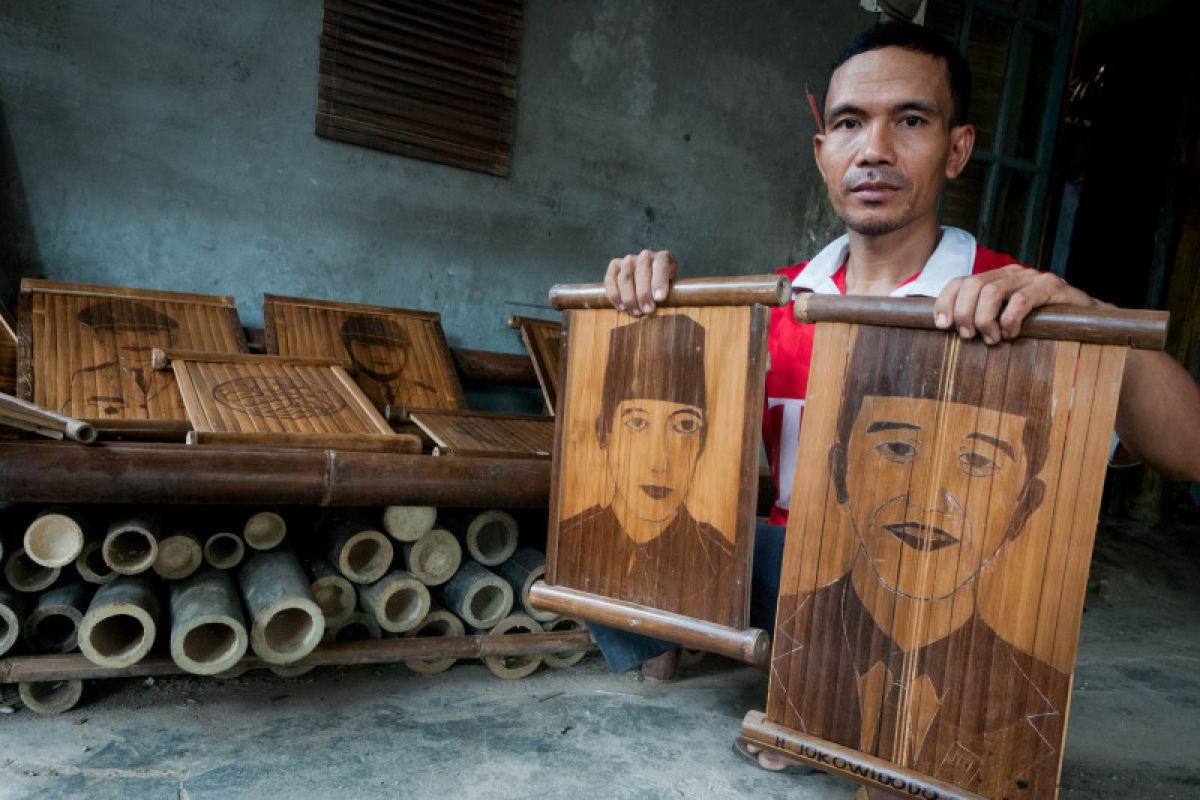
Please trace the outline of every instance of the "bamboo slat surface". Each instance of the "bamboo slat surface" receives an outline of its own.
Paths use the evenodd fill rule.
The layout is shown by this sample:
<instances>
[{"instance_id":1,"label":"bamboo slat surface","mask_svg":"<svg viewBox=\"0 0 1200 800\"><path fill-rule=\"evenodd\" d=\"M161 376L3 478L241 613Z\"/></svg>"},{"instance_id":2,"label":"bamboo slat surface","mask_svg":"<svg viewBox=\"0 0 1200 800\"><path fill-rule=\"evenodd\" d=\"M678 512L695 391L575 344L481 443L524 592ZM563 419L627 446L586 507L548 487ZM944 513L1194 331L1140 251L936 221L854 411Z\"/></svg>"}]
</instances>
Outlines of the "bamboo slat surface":
<instances>
[{"instance_id":1,"label":"bamboo slat surface","mask_svg":"<svg viewBox=\"0 0 1200 800\"><path fill-rule=\"evenodd\" d=\"M18 339L16 319L6 308L0 305L0 392L11 394L16 394L18 350Z\"/></svg>"},{"instance_id":2,"label":"bamboo slat surface","mask_svg":"<svg viewBox=\"0 0 1200 800\"><path fill-rule=\"evenodd\" d=\"M549 458L553 449L554 419L540 416L470 412L414 410L409 418L434 441L439 454L461 454Z\"/></svg>"},{"instance_id":3,"label":"bamboo slat surface","mask_svg":"<svg viewBox=\"0 0 1200 800\"><path fill-rule=\"evenodd\" d=\"M531 358L549 413L554 416L560 389L560 354L562 325L558 322L520 316L511 316L507 319L509 326L519 330L523 343Z\"/></svg>"},{"instance_id":4,"label":"bamboo slat surface","mask_svg":"<svg viewBox=\"0 0 1200 800\"><path fill-rule=\"evenodd\" d=\"M378 409L389 419L404 419L411 408L442 409L460 409L465 407L465 398L440 322L440 315L430 312L269 295L264 295L264 316L268 353L288 356L346 358L351 361L350 373Z\"/></svg>"},{"instance_id":5,"label":"bamboo slat surface","mask_svg":"<svg viewBox=\"0 0 1200 800\"><path fill-rule=\"evenodd\" d=\"M878 785L881 767L915 793L949 784L961 797L1056 797L1082 605L1126 347L1027 337L990 347L943 332L840 322L818 323L798 463L785 551L765 719L747 717L743 735L851 778Z\"/></svg>"},{"instance_id":6,"label":"bamboo slat surface","mask_svg":"<svg viewBox=\"0 0 1200 800\"><path fill-rule=\"evenodd\" d=\"M22 281L17 394L49 410L82 419L181 420L187 419L173 374L153 371L151 357L152 348L174 348L221 353L245 353L246 342L232 298L26 279Z\"/></svg>"}]
</instances>

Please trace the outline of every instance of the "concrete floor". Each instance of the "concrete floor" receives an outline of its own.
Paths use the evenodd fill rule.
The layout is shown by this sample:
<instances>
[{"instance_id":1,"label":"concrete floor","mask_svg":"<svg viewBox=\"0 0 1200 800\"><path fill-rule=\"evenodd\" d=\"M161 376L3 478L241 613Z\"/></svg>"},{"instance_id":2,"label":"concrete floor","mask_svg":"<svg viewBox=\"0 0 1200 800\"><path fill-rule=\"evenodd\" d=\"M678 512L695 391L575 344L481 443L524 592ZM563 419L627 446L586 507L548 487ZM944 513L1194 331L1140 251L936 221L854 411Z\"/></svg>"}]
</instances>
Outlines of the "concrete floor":
<instances>
[{"instance_id":1,"label":"concrete floor","mask_svg":"<svg viewBox=\"0 0 1200 800\"><path fill-rule=\"evenodd\" d=\"M830 776L776 776L757 769L731 754L730 745L745 709L763 707L766 681L762 673L713 658L684 672L677 683L661 684L608 674L596 657L568 671L543 670L525 681L501 682L479 665L463 665L431 678L413 676L403 667L318 670L292 682L257 672L226 683L188 678L111 682L87 687L81 707L58 718L38 717L24 709L0 718L0 798L182 799L231 798L502 798L559 797L606 798L851 798L854 787ZM1200 583L1193 578L1200 560L1200 531L1177 526L1172 530L1102 529L1092 573L1074 692L1062 791L1063 800L1129 797L1187 798L1200 796Z\"/></svg>"}]
</instances>

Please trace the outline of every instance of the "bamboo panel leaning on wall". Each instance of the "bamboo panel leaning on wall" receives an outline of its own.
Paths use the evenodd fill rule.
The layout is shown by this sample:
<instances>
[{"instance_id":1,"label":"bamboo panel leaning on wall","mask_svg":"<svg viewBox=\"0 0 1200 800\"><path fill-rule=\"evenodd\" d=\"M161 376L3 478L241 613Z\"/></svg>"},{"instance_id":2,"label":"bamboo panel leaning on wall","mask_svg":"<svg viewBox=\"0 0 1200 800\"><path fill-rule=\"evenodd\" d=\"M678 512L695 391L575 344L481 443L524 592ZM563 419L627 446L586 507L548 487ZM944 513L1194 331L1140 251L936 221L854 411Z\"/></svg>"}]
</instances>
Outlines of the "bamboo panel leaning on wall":
<instances>
[{"instance_id":1,"label":"bamboo panel leaning on wall","mask_svg":"<svg viewBox=\"0 0 1200 800\"><path fill-rule=\"evenodd\" d=\"M769 306L785 303L791 287L779 275L755 278L678 281L656 314L638 319L611 309L601 285L554 287L550 301L564 312L562 335L564 382L557 418L546 579L529 590L532 606L651 635L755 663L765 660L769 641L765 632L747 628L749 591Z\"/></svg>"},{"instance_id":2,"label":"bamboo panel leaning on wall","mask_svg":"<svg viewBox=\"0 0 1200 800\"><path fill-rule=\"evenodd\" d=\"M1017 339L990 346L932 328L932 300L803 296L795 303L798 320L816 323L812 377L797 460L809 468L796 474L781 580L767 710L746 715L742 735L764 746L871 786L922 797L1055 798L1086 580L1127 347L1162 347L1167 321L1162 312L1083 312L1052 307L1033 313Z\"/></svg>"},{"instance_id":3,"label":"bamboo panel leaning on wall","mask_svg":"<svg viewBox=\"0 0 1200 800\"><path fill-rule=\"evenodd\" d=\"M560 389L560 359L562 327L560 322L520 316L510 316L507 320L508 325L518 330L524 345L530 356L546 404L547 412L551 415L555 415Z\"/></svg>"}]
</instances>

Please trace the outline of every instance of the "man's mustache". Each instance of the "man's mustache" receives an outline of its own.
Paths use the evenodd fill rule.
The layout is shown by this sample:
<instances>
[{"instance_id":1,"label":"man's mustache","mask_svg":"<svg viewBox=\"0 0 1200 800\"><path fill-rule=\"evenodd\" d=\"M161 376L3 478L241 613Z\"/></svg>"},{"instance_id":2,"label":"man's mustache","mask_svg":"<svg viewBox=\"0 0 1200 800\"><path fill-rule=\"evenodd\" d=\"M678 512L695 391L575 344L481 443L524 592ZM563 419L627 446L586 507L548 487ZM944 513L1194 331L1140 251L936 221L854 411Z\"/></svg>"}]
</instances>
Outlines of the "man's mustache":
<instances>
[{"instance_id":1,"label":"man's mustache","mask_svg":"<svg viewBox=\"0 0 1200 800\"><path fill-rule=\"evenodd\" d=\"M881 183L886 184L896 189L908 189L911 184L908 178L898 171L887 167L873 167L851 169L843 178L842 185L845 190L852 191L861 184L868 183Z\"/></svg>"}]
</instances>

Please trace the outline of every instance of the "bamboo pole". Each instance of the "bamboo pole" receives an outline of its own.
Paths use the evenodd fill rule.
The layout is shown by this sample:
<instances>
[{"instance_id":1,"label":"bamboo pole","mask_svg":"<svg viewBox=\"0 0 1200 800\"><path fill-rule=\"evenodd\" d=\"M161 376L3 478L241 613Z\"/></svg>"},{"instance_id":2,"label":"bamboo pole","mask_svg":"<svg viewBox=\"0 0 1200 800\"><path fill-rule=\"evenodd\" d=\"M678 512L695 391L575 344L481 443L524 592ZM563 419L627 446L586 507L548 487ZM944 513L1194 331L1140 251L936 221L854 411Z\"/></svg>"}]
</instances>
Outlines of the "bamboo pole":
<instances>
[{"instance_id":1,"label":"bamboo pole","mask_svg":"<svg viewBox=\"0 0 1200 800\"><path fill-rule=\"evenodd\" d=\"M539 654L523 654L521 655L493 655L484 657L484 663L493 674L504 679L513 680L530 676L542 664L543 656ZM527 615L521 614L514 614L505 618L488 633L492 636L502 636L522 634L532 634L542 632L541 624Z\"/></svg>"},{"instance_id":2,"label":"bamboo pole","mask_svg":"<svg viewBox=\"0 0 1200 800\"><path fill-rule=\"evenodd\" d=\"M462 550L458 540L451 532L434 527L414 542L407 542L400 544L404 564L410 573L427 586L440 586L450 579L459 568L462 562Z\"/></svg>"},{"instance_id":3,"label":"bamboo pole","mask_svg":"<svg viewBox=\"0 0 1200 800\"><path fill-rule=\"evenodd\" d=\"M96 430L86 422L49 411L31 402L26 401L0 391L0 424L32 432L54 439L67 439L84 444L90 444L96 441L97 435Z\"/></svg>"},{"instance_id":4,"label":"bamboo pole","mask_svg":"<svg viewBox=\"0 0 1200 800\"><path fill-rule=\"evenodd\" d=\"M789 281L782 275L762 275L756 276L681 279L674 282L667 297L656 304L662 307L752 305L783 306L789 301L791 289ZM556 309L607 309L612 307L603 283L570 285L560 284L552 287L549 294L550 303Z\"/></svg>"},{"instance_id":5,"label":"bamboo pole","mask_svg":"<svg viewBox=\"0 0 1200 800\"><path fill-rule=\"evenodd\" d=\"M529 616L542 623L549 622L559 616L556 612L535 608L529 601L529 591L534 582L544 577L546 570L546 556L533 548L521 547L509 559L496 568L496 572L509 583L524 612Z\"/></svg>"},{"instance_id":6,"label":"bamboo pole","mask_svg":"<svg viewBox=\"0 0 1200 800\"><path fill-rule=\"evenodd\" d=\"M74 650L78 645L79 628L96 587L81 583L69 583L41 592L24 623L23 637L26 644L32 651L43 653L65 653Z\"/></svg>"},{"instance_id":7,"label":"bamboo pole","mask_svg":"<svg viewBox=\"0 0 1200 800\"><path fill-rule=\"evenodd\" d=\"M286 550L264 553L257 553L248 560L239 572L238 580L246 610L251 621L250 646L258 657L268 664L284 665L292 663L308 655L321 639L324 631L324 618L312 594L308 579L294 553Z\"/></svg>"},{"instance_id":8,"label":"bamboo pole","mask_svg":"<svg viewBox=\"0 0 1200 800\"><path fill-rule=\"evenodd\" d=\"M152 569L159 577L169 580L182 580L194 574L204 562L203 546L196 535L189 531L179 531L161 539L158 544L158 551Z\"/></svg>"},{"instance_id":9,"label":"bamboo pole","mask_svg":"<svg viewBox=\"0 0 1200 800\"><path fill-rule=\"evenodd\" d=\"M585 623L580 619L572 617L559 617L550 621L542 623L544 630L548 633L556 633L586 631ZM543 658L546 665L557 669L568 668L578 663L587 652L580 650L561 653L546 654Z\"/></svg>"},{"instance_id":10,"label":"bamboo pole","mask_svg":"<svg viewBox=\"0 0 1200 800\"><path fill-rule=\"evenodd\" d=\"M60 568L71 564L79 555L84 545L86 537L83 515L63 507L53 507L42 510L24 531L23 544L28 557L42 566Z\"/></svg>"},{"instance_id":11,"label":"bamboo pole","mask_svg":"<svg viewBox=\"0 0 1200 800\"><path fill-rule=\"evenodd\" d=\"M333 519L321 526L323 534L328 537L325 554L330 562L349 580L358 584L369 584L378 581L386 572L393 558L393 547L389 539L366 522L354 517Z\"/></svg>"},{"instance_id":12,"label":"bamboo pole","mask_svg":"<svg viewBox=\"0 0 1200 800\"><path fill-rule=\"evenodd\" d=\"M287 534L287 525L285 521L279 514L269 511L263 511L254 514L248 519L243 528L243 541L250 547L256 550L269 550L281 544Z\"/></svg>"},{"instance_id":13,"label":"bamboo pole","mask_svg":"<svg viewBox=\"0 0 1200 800\"><path fill-rule=\"evenodd\" d=\"M245 556L245 546L240 536L232 532L220 531L210 535L206 540L203 548L205 559L210 566L220 569L232 569L239 565Z\"/></svg>"},{"instance_id":14,"label":"bamboo pole","mask_svg":"<svg viewBox=\"0 0 1200 800\"><path fill-rule=\"evenodd\" d=\"M455 575L441 589L441 597L445 606L464 621L466 625L478 630L489 630L510 613L513 605L513 591L508 583L473 560L466 560Z\"/></svg>"},{"instance_id":15,"label":"bamboo pole","mask_svg":"<svg viewBox=\"0 0 1200 800\"><path fill-rule=\"evenodd\" d=\"M449 611L437 604L432 604L429 613L416 627L404 634L405 637L462 637L466 630L461 620ZM451 657L436 659L411 659L404 662L407 667L417 674L432 675L445 671L454 665L457 659Z\"/></svg>"},{"instance_id":16,"label":"bamboo pole","mask_svg":"<svg viewBox=\"0 0 1200 800\"><path fill-rule=\"evenodd\" d=\"M441 518L445 528L451 531L458 539L463 551L480 564L490 567L499 565L508 559L516 550L519 538L519 529L513 516L505 511L492 509L479 512L457 511L444 513Z\"/></svg>"},{"instance_id":17,"label":"bamboo pole","mask_svg":"<svg viewBox=\"0 0 1200 800\"><path fill-rule=\"evenodd\" d=\"M78 635L80 649L86 658L99 666L119 668L133 665L147 654L155 641L161 606L156 593L149 581L139 576L122 576L98 589L91 602L80 626Z\"/></svg>"},{"instance_id":18,"label":"bamboo pole","mask_svg":"<svg viewBox=\"0 0 1200 800\"><path fill-rule=\"evenodd\" d=\"M0 585L0 656L9 651L17 641L20 636L26 601L24 596L6 586Z\"/></svg>"},{"instance_id":19,"label":"bamboo pole","mask_svg":"<svg viewBox=\"0 0 1200 800\"><path fill-rule=\"evenodd\" d=\"M102 550L103 540L92 540L85 543L75 562L76 571L84 581L93 584L102 585L110 582L116 578L117 574L104 562Z\"/></svg>"},{"instance_id":20,"label":"bamboo pole","mask_svg":"<svg viewBox=\"0 0 1200 800\"><path fill-rule=\"evenodd\" d=\"M415 542L434 527L438 510L434 506L414 505L394 505L385 507L383 514L383 525L388 534L398 541L403 542Z\"/></svg>"},{"instance_id":21,"label":"bamboo pole","mask_svg":"<svg viewBox=\"0 0 1200 800\"><path fill-rule=\"evenodd\" d=\"M102 546L102 553L106 564L115 572L121 575L134 575L151 569L157 557L159 522L146 515L136 515L129 518L113 522L109 527Z\"/></svg>"},{"instance_id":22,"label":"bamboo pole","mask_svg":"<svg viewBox=\"0 0 1200 800\"><path fill-rule=\"evenodd\" d=\"M391 633L403 633L418 625L428 612L431 602L428 588L405 570L394 570L372 584L358 586L359 603L361 608L372 614L382 629Z\"/></svg>"},{"instance_id":23,"label":"bamboo pole","mask_svg":"<svg viewBox=\"0 0 1200 800\"><path fill-rule=\"evenodd\" d=\"M248 644L248 637L241 605L234 582L227 572L211 568L203 572L172 584L170 598L171 622L170 649L173 660L184 670L193 674L214 675L232 668L245 654Z\"/></svg>"},{"instance_id":24,"label":"bamboo pole","mask_svg":"<svg viewBox=\"0 0 1200 800\"><path fill-rule=\"evenodd\" d=\"M23 548L19 548L8 555L4 565L4 574L10 587L22 592L31 593L43 591L53 584L58 578L60 574L60 569L56 567L46 567L36 563L28 556Z\"/></svg>"},{"instance_id":25,"label":"bamboo pole","mask_svg":"<svg viewBox=\"0 0 1200 800\"><path fill-rule=\"evenodd\" d=\"M316 558L309 561L308 570L312 580L310 584L314 597L324 616L326 627L335 626L349 618L355 611L358 600L354 585L324 559Z\"/></svg>"},{"instance_id":26,"label":"bamboo pole","mask_svg":"<svg viewBox=\"0 0 1200 800\"><path fill-rule=\"evenodd\" d=\"M18 684L18 694L24 705L35 713L43 715L57 715L72 709L82 697L82 682L78 680L53 680L37 682L23 682Z\"/></svg>"}]
</instances>

